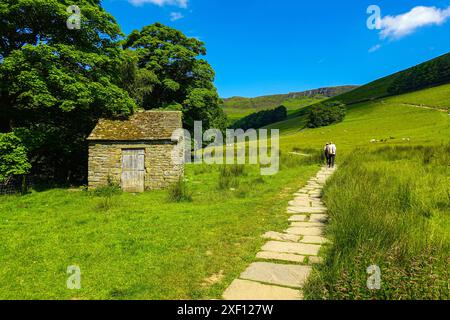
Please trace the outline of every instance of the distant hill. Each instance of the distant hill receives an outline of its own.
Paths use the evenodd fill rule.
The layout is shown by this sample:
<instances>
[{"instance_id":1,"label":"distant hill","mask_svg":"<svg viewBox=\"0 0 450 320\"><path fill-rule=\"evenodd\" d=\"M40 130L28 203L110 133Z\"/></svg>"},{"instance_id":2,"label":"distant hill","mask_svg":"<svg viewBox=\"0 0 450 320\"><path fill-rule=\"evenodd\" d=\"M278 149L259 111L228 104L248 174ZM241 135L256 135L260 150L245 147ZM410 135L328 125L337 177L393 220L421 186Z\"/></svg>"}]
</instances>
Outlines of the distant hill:
<instances>
[{"instance_id":1,"label":"distant hill","mask_svg":"<svg viewBox=\"0 0 450 320\"><path fill-rule=\"evenodd\" d=\"M327 87L299 92L295 92L284 94L269 95L252 98L236 97L229 98L224 100L223 108L231 122L236 121L252 113L264 110L273 109L281 105L283 105L290 111L299 109L316 103L328 98L333 97L357 88L357 86L346 85L346 86Z\"/></svg>"},{"instance_id":2,"label":"distant hill","mask_svg":"<svg viewBox=\"0 0 450 320\"><path fill-rule=\"evenodd\" d=\"M286 100L302 98L314 98L318 96L322 98L328 98L333 97L352 90L359 86L348 85L348 86L327 87L310 90L299 92L295 92L284 94L269 95L252 98L234 97L224 99L224 108L252 108L260 110L264 109L268 109L280 106Z\"/></svg>"},{"instance_id":3,"label":"distant hill","mask_svg":"<svg viewBox=\"0 0 450 320\"><path fill-rule=\"evenodd\" d=\"M391 96L398 95L423 89L445 84L450 83L450 53L441 56L408 69L399 72L366 84L351 91L334 97L330 100L338 100L348 104L352 104L376 99Z\"/></svg>"}]
</instances>

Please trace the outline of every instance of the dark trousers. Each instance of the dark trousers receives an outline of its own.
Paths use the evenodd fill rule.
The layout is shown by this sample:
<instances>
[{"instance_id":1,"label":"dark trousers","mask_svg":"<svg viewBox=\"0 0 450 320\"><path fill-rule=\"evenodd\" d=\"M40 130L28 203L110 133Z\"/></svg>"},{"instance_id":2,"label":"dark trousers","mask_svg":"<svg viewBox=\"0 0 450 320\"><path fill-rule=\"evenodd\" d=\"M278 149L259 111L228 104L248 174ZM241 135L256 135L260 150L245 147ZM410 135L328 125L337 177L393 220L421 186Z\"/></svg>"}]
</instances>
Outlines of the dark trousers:
<instances>
[{"instance_id":1,"label":"dark trousers","mask_svg":"<svg viewBox=\"0 0 450 320\"><path fill-rule=\"evenodd\" d=\"M335 164L335 159L336 155L329 155L327 158L327 165L329 168L333 168Z\"/></svg>"}]
</instances>

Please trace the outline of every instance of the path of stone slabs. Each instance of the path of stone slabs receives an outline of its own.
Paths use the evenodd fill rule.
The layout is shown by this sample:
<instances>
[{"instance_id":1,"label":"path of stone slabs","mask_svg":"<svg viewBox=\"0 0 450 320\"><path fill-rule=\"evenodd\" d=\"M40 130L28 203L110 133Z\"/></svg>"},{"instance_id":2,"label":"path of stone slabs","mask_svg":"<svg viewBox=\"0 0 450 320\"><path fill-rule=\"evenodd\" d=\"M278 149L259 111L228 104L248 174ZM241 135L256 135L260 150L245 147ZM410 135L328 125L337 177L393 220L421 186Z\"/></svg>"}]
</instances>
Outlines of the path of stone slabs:
<instances>
[{"instance_id":1,"label":"path of stone slabs","mask_svg":"<svg viewBox=\"0 0 450 320\"><path fill-rule=\"evenodd\" d=\"M270 231L262 236L269 240L256 255L257 261L249 265L239 278L234 280L224 293L223 298L227 300L303 300L302 288L312 269L312 265L322 261L318 256L321 246L327 241L323 236L323 230L328 217L327 209L321 199L322 190L326 181L333 173L335 169L322 168L315 177L311 178L307 185L294 194L294 200L290 201L287 209L292 215L289 219L290 227L282 233Z\"/></svg>"}]
</instances>

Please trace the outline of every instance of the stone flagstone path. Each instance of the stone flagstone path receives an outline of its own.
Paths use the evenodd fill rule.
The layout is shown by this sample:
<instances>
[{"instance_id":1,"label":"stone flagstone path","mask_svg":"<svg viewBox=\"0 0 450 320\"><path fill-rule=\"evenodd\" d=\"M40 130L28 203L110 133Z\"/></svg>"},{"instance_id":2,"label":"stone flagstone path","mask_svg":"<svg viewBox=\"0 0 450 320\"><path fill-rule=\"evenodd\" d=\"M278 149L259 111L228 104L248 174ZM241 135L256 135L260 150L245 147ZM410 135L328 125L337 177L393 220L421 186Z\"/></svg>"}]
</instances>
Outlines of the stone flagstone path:
<instances>
[{"instance_id":1,"label":"stone flagstone path","mask_svg":"<svg viewBox=\"0 0 450 320\"><path fill-rule=\"evenodd\" d=\"M253 263L240 275L239 279L235 279L222 295L225 300L303 300L303 294L301 290L312 269L312 265L322 261L318 256L321 245L327 241L323 236L323 229L328 218L327 209L320 198L323 186L328 178L332 175L335 170L324 167L314 177L309 180L307 185L294 194L295 198L290 202L286 212L293 214L289 219L290 227L282 233L270 231L262 236L269 240L256 255L258 261Z\"/></svg>"}]
</instances>

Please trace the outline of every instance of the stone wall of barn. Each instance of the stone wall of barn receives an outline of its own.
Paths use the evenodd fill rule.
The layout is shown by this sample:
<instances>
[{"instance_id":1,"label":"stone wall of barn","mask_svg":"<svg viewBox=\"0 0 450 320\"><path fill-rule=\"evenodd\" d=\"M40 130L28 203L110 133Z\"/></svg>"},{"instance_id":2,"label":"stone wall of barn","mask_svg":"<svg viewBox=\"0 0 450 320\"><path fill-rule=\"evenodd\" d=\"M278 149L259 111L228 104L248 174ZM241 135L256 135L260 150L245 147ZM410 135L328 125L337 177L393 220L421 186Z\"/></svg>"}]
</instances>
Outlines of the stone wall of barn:
<instances>
[{"instance_id":1,"label":"stone wall of barn","mask_svg":"<svg viewBox=\"0 0 450 320\"><path fill-rule=\"evenodd\" d=\"M175 145L172 141L121 142L89 141L89 160L88 177L89 189L94 189L98 187L107 185L109 181L120 184L122 171L122 149L145 149L145 190L158 189L162 189L175 182L184 174L184 168L183 164L175 163L172 159L172 155ZM177 156L181 159L184 151L180 149Z\"/></svg>"}]
</instances>

